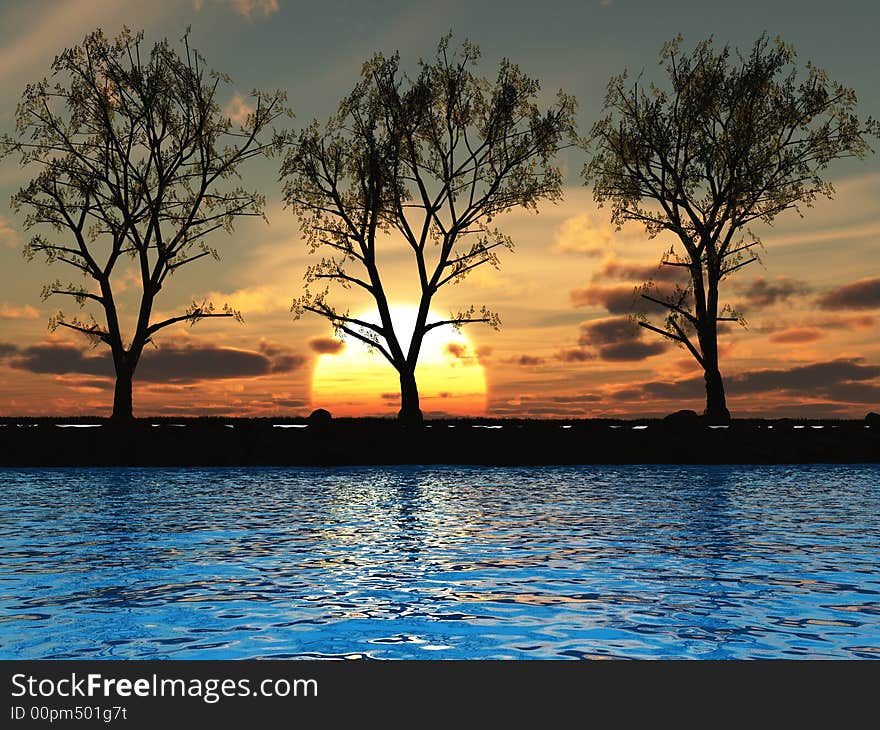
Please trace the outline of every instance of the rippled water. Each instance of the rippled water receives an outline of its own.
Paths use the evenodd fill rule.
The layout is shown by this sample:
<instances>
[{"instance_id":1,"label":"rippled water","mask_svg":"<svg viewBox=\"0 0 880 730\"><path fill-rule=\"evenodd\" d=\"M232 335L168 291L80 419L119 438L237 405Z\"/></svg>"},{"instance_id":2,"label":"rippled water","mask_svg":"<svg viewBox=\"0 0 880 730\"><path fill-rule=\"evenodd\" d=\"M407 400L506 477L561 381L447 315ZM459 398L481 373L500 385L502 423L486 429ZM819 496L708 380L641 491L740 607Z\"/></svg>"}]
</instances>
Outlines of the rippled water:
<instances>
[{"instance_id":1,"label":"rippled water","mask_svg":"<svg viewBox=\"0 0 880 730\"><path fill-rule=\"evenodd\" d=\"M320 469L58 469L0 470L0 658L249 658L258 657L489 658L567 658L614 657L711 658L880 657L880 466L677 467L671 466L498 468L436 467Z\"/></svg>"}]
</instances>

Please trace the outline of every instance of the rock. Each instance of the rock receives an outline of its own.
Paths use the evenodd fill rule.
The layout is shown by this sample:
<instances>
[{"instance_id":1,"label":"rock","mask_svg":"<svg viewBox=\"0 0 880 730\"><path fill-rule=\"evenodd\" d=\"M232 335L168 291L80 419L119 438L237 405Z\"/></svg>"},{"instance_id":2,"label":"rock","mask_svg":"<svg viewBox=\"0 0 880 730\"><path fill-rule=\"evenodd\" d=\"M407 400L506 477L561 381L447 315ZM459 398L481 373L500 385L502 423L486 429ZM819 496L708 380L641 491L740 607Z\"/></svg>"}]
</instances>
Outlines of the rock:
<instances>
[{"instance_id":1,"label":"rock","mask_svg":"<svg viewBox=\"0 0 880 730\"><path fill-rule=\"evenodd\" d=\"M664 425L675 427L694 427L700 425L700 417L694 410L679 410L664 417L663 420Z\"/></svg>"},{"instance_id":2,"label":"rock","mask_svg":"<svg viewBox=\"0 0 880 730\"><path fill-rule=\"evenodd\" d=\"M869 412L865 418L865 424L873 430L880 430L880 413L874 412Z\"/></svg>"},{"instance_id":3,"label":"rock","mask_svg":"<svg viewBox=\"0 0 880 730\"><path fill-rule=\"evenodd\" d=\"M327 409L320 408L313 411L308 417L308 422L311 427L324 427L330 424L332 420L332 415Z\"/></svg>"}]
</instances>

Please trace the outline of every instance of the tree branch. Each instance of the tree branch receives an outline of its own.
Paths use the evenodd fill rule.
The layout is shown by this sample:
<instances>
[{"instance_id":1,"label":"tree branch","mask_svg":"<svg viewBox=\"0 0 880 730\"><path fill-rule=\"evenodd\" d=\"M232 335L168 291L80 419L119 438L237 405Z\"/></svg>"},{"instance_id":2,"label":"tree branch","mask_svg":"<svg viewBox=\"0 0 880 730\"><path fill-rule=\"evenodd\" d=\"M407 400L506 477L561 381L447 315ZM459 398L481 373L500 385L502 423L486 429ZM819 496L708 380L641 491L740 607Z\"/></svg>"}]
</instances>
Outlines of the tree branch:
<instances>
[{"instance_id":1,"label":"tree branch","mask_svg":"<svg viewBox=\"0 0 880 730\"><path fill-rule=\"evenodd\" d=\"M491 323L493 320L487 317L481 318L461 318L446 320L441 320L426 324L423 328L423 332L427 333L429 331L439 327L449 325L457 327L467 324L476 323Z\"/></svg>"},{"instance_id":2,"label":"tree branch","mask_svg":"<svg viewBox=\"0 0 880 730\"><path fill-rule=\"evenodd\" d=\"M727 269L720 270L720 276L725 276L753 262L758 261L758 257L753 257L745 261L735 265Z\"/></svg>"},{"instance_id":3,"label":"tree branch","mask_svg":"<svg viewBox=\"0 0 880 730\"><path fill-rule=\"evenodd\" d=\"M179 322L186 321L197 321L204 318L215 317L233 317L236 315L232 312L221 312L217 313L209 312L204 312L198 310L191 313L170 318L149 326L146 330L147 335L150 336L161 329Z\"/></svg>"},{"instance_id":4,"label":"tree branch","mask_svg":"<svg viewBox=\"0 0 880 730\"><path fill-rule=\"evenodd\" d=\"M694 324L697 324L697 319L690 313L679 306L669 302L658 299L646 294L642 293L641 297L647 300L651 301L676 312L685 317L689 321Z\"/></svg>"},{"instance_id":5,"label":"tree branch","mask_svg":"<svg viewBox=\"0 0 880 730\"><path fill-rule=\"evenodd\" d=\"M56 321L54 326L61 326L81 333L93 337L97 337L109 344L110 342L110 337L108 332L100 329L96 325L90 328L62 321Z\"/></svg>"}]
</instances>

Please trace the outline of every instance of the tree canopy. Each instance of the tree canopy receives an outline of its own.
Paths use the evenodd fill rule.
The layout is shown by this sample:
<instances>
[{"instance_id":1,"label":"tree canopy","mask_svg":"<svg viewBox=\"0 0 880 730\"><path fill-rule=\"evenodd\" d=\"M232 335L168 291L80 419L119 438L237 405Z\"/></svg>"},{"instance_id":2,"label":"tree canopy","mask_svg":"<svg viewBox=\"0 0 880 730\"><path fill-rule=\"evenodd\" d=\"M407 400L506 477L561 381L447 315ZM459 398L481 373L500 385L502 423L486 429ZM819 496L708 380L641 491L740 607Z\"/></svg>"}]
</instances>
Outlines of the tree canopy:
<instances>
[{"instance_id":1,"label":"tree canopy","mask_svg":"<svg viewBox=\"0 0 880 730\"><path fill-rule=\"evenodd\" d=\"M684 346L705 370L708 415L725 418L727 410L718 363L717 322L742 319L741 315L719 301L719 283L756 260L760 240L749 224L772 223L783 211L810 206L817 197L833 195L834 189L826 170L833 160L848 157L863 158L869 151L868 138L879 133L876 121L858 119L855 92L810 63L800 73L792 46L761 36L746 55L725 46L716 49L711 39L699 43L690 54L683 51L680 37L664 46L660 56L668 81L662 86L623 74L610 80L601 118L595 123L587 142L593 154L584 169L585 182L592 185L596 202L610 205L612 222L619 227L630 220L643 224L649 237L669 232L677 243L663 256L662 265L681 267L688 275L688 283L662 295L648 285L642 296L667 310L663 327L654 326L643 315L640 324Z\"/></svg>"},{"instance_id":2,"label":"tree canopy","mask_svg":"<svg viewBox=\"0 0 880 730\"><path fill-rule=\"evenodd\" d=\"M229 306L217 312L210 302L196 302L178 314L158 320L152 319L154 300L175 270L206 257L220 258L209 237L218 230L232 231L236 218L262 215L264 196L235 183L242 163L278 148L281 137L263 138L273 122L286 112L284 94L253 92L251 110L237 123L220 106L229 77L208 69L202 56L183 38L180 53L166 39L144 49L143 34L126 31L110 41L99 29L53 59L51 77L27 85L16 111L16 135L3 138L6 150L19 152L21 165L37 174L12 198L13 209L26 212L25 228L41 230L26 243L25 254L76 269L81 281L56 281L44 287L43 296L71 296L80 306L97 305L104 317L68 318L60 311L49 324L77 331L110 347L118 379L113 415L131 417L131 380L144 347L159 330L176 323L237 315ZM134 332L123 332L113 276L127 260L133 262L141 290Z\"/></svg>"},{"instance_id":3,"label":"tree canopy","mask_svg":"<svg viewBox=\"0 0 880 730\"><path fill-rule=\"evenodd\" d=\"M429 311L434 296L444 285L460 281L480 266L499 266L499 251L513 248L512 239L491 225L497 216L517 206L536 210L539 201L560 199L562 175L552 160L559 147L574 136L574 99L560 92L548 110L538 108L539 83L505 59L492 80L475 73L480 50L468 41L452 50L448 36L442 39L432 60L420 62L418 73L411 79L401 68L399 56L376 55L364 65L361 80L324 125L313 123L301 133L282 166L285 199L298 216L312 251L327 252L306 274L307 285L319 285L294 301L293 310L297 316L307 311L326 317L338 331L377 349L401 375L401 418L421 418L414 375L424 335L439 327L483 323L498 327L500 318L484 305L474 305L444 319L430 320ZM402 342L392 319L386 283L376 257L389 235L401 238L410 250L420 294L415 328L410 342ZM330 284L360 288L372 298L378 311L378 322L364 321L336 308L330 301Z\"/></svg>"}]
</instances>

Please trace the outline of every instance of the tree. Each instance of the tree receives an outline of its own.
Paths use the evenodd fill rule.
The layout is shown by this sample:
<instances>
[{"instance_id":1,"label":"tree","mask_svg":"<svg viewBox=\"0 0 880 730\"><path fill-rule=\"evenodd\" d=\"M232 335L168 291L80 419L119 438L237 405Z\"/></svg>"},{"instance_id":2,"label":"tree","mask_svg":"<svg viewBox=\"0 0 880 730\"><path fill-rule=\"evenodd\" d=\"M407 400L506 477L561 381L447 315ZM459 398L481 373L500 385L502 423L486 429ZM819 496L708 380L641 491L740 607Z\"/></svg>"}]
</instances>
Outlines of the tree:
<instances>
[{"instance_id":1,"label":"tree","mask_svg":"<svg viewBox=\"0 0 880 730\"><path fill-rule=\"evenodd\" d=\"M818 196L832 197L835 188L823 175L832 159L865 156L869 149L865 138L878 132L877 122L861 123L855 113L855 91L829 79L826 73L808 63L805 76L799 78L792 47L761 35L747 56L714 47L710 39L699 44L691 54L682 53L680 37L664 46L660 56L668 74L669 89L643 85L640 78L630 85L626 73L610 80L603 111L588 140L593 153L584 170L585 182L592 185L597 203L610 203L612 221L619 227L626 221L642 222L650 238L666 231L677 241L661 261L662 265L681 267L690 280L671 294L657 293L649 283L642 291L643 298L668 312L662 329L640 314L639 324L684 346L704 370L707 418L729 420L718 355L718 322L744 321L741 315L719 301L719 283L758 259L759 238L748 229L754 221L770 224L783 210L808 208Z\"/></svg>"},{"instance_id":2,"label":"tree","mask_svg":"<svg viewBox=\"0 0 880 730\"><path fill-rule=\"evenodd\" d=\"M220 257L207 238L220 228L230 232L237 217L262 215L264 196L229 183L247 159L270 153L279 140L261 141L261 134L285 111L283 94L253 92L253 108L238 125L223 112L217 99L228 77L206 69L203 57L184 40L181 55L166 41L156 43L148 55L142 54L143 34L125 31L112 42L99 30L87 36L81 45L66 50L52 62L52 78L27 85L16 113L16 135L3 138L7 152L18 151L22 165L39 171L11 200L15 211L27 210L24 226L49 228L48 235L36 234L25 247L25 256L67 265L79 271L86 283L54 281L43 289L44 298L55 295L72 297L82 308L89 304L103 313L103 323L93 317L67 319L61 311L50 322L50 329L62 327L87 335L94 344L106 343L111 352L116 375L113 418L132 419L132 381L143 350L157 332L176 323L239 315L227 306L217 312L211 303L194 303L182 313L156 321L152 315L157 296L173 272L208 256ZM120 320L119 281L130 259L141 294L132 334L126 337Z\"/></svg>"},{"instance_id":3,"label":"tree","mask_svg":"<svg viewBox=\"0 0 880 730\"><path fill-rule=\"evenodd\" d=\"M415 79L401 71L399 57L376 55L363 66L362 78L323 127L314 122L300 134L282 166L285 202L296 212L312 252L326 251L328 255L306 272L307 292L292 304L296 318L308 310L329 320L338 334L351 336L380 352L398 372L401 391L400 420L419 423L422 417L415 373L424 336L438 327L483 323L499 327L499 316L486 308L473 306L443 319L429 321L429 310L436 293L447 284L458 282L482 265L499 266L499 250L513 248L512 239L490 226L496 216L515 207L536 208L540 200L558 200L561 195L561 173L551 162L566 137L574 138L574 99L559 92L556 102L543 113L536 103L540 85L504 59L493 82L474 73L480 50L466 41L452 52L449 35L440 41L434 60L421 62ZM401 237L412 256L419 293L416 321L410 342L403 342L395 326L376 252L392 235ZM374 299L379 322L364 321L334 307L328 300L330 284L360 288ZM313 294L308 287L318 281L325 287Z\"/></svg>"}]
</instances>

